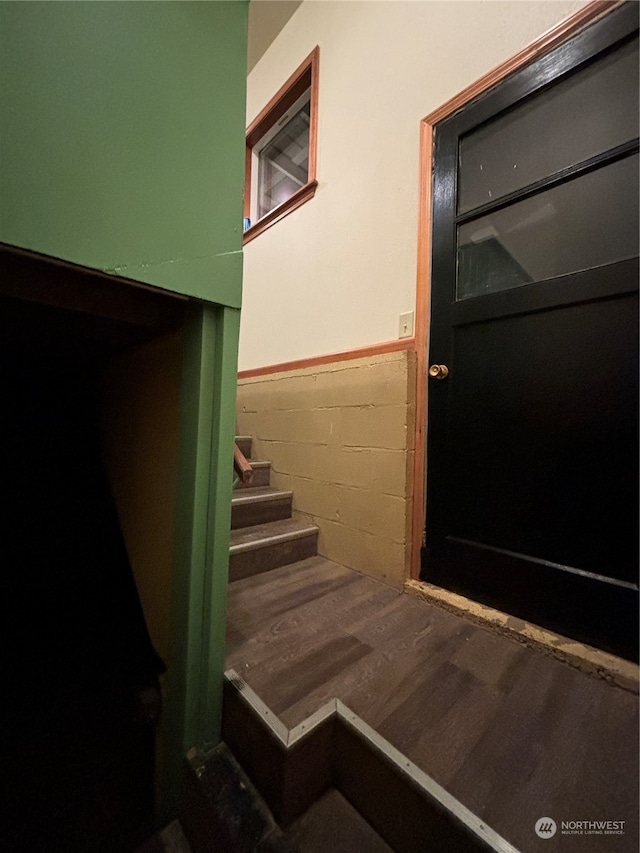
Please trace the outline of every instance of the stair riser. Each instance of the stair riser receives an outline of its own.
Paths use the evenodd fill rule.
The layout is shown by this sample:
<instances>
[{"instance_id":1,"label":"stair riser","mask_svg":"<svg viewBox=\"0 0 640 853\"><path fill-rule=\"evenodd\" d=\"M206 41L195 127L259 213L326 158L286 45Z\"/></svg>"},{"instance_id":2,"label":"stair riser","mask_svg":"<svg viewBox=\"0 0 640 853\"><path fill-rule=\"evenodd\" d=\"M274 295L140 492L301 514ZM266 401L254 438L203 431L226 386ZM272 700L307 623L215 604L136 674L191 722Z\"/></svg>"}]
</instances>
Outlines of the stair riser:
<instances>
[{"instance_id":1,"label":"stair riser","mask_svg":"<svg viewBox=\"0 0 640 853\"><path fill-rule=\"evenodd\" d=\"M235 489L242 489L252 487L270 486L270 467L260 467L258 468L253 468L253 477L251 483L246 484L239 482Z\"/></svg>"},{"instance_id":2,"label":"stair riser","mask_svg":"<svg viewBox=\"0 0 640 853\"><path fill-rule=\"evenodd\" d=\"M330 786L336 787L393 850L412 853L518 853L514 847L487 827L482 820L464 808L371 728L339 701L332 700L294 729L289 730L235 671L229 670L225 675L222 738L264 799L280 826L286 826L302 813Z\"/></svg>"},{"instance_id":3,"label":"stair riser","mask_svg":"<svg viewBox=\"0 0 640 853\"><path fill-rule=\"evenodd\" d=\"M241 451L246 458L250 459L252 455L252 438L248 437L235 437L235 441Z\"/></svg>"},{"instance_id":4,"label":"stair riser","mask_svg":"<svg viewBox=\"0 0 640 853\"><path fill-rule=\"evenodd\" d=\"M289 750L270 732L269 727L238 693L225 679L222 724L222 738L266 802L277 822L284 827L304 812L331 784L331 744L333 735L334 721L330 719L316 727L310 736L300 743L296 749ZM275 723L284 728L276 718Z\"/></svg>"},{"instance_id":5,"label":"stair riser","mask_svg":"<svg viewBox=\"0 0 640 853\"><path fill-rule=\"evenodd\" d=\"M290 497L278 498L274 500L251 502L240 504L232 505L231 522L231 529L236 529L292 517L292 498Z\"/></svg>"},{"instance_id":6,"label":"stair riser","mask_svg":"<svg viewBox=\"0 0 640 853\"><path fill-rule=\"evenodd\" d=\"M317 555L317 532L307 536L282 542L278 542L256 549L231 555L229 566L229 581L231 582L255 575Z\"/></svg>"}]
</instances>

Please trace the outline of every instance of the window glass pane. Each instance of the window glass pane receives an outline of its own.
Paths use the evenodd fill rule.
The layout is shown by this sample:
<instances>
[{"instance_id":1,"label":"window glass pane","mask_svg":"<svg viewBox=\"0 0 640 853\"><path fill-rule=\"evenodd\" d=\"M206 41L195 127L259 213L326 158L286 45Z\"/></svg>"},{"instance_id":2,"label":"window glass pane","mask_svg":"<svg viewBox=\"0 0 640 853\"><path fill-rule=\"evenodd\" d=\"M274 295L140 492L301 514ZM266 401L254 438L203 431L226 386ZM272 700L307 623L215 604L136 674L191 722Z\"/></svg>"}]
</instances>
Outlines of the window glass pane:
<instances>
[{"instance_id":1,"label":"window glass pane","mask_svg":"<svg viewBox=\"0 0 640 853\"><path fill-rule=\"evenodd\" d=\"M639 239L638 192L638 154L613 163L501 210L460 226L458 230L457 277L457 299L479 296L637 256Z\"/></svg>"},{"instance_id":2,"label":"window glass pane","mask_svg":"<svg viewBox=\"0 0 640 853\"><path fill-rule=\"evenodd\" d=\"M275 207L288 200L298 189L306 184L308 180L310 114L310 103L308 100L262 149L259 154L258 203L258 218L262 217Z\"/></svg>"},{"instance_id":3,"label":"window glass pane","mask_svg":"<svg viewBox=\"0 0 640 853\"><path fill-rule=\"evenodd\" d=\"M458 211L463 213L637 137L639 120L638 38L604 59L540 94L528 102L471 133L460 142Z\"/></svg>"}]
</instances>

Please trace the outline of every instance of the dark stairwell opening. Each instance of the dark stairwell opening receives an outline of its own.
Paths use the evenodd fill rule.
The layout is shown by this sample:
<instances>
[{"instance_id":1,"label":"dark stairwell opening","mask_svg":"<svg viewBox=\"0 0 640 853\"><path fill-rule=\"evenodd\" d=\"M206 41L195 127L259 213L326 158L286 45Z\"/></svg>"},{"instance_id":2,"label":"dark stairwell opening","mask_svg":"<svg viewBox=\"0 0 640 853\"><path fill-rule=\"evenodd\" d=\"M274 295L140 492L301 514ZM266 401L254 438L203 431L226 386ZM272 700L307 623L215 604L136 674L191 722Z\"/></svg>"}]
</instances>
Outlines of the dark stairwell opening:
<instances>
[{"instance_id":1,"label":"dark stairwell opening","mask_svg":"<svg viewBox=\"0 0 640 853\"><path fill-rule=\"evenodd\" d=\"M3 254L0 335L0 623L3 633L2 698L0 728L0 849L18 853L127 852L148 833L153 817L156 725L159 711L159 678L165 666L150 637L104 459L104 423L114 419L104 408L103 380L114 359L127 352L134 361L137 348L180 323L182 303L160 323L141 323L114 288L108 318L96 302L88 309L86 297L97 286L90 271L66 270L66 281L79 277L76 297L56 305L51 269L43 259ZM29 280L52 285L45 300L30 297ZM19 276L22 292L6 294L5 283ZM112 283L99 281L101 292Z\"/></svg>"}]
</instances>

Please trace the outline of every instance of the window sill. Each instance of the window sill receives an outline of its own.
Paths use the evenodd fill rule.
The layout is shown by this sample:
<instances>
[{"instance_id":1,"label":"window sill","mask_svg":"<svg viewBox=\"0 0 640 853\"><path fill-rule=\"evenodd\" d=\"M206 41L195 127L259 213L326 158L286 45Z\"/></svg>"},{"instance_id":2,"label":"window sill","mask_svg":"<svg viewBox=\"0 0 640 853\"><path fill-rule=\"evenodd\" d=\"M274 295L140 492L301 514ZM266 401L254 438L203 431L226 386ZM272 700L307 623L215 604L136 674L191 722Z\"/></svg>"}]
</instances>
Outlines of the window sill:
<instances>
[{"instance_id":1,"label":"window sill","mask_svg":"<svg viewBox=\"0 0 640 853\"><path fill-rule=\"evenodd\" d=\"M280 220L309 200L314 196L318 185L318 181L314 180L306 184L298 190L286 201L274 208L243 233L243 245L245 245Z\"/></svg>"}]
</instances>

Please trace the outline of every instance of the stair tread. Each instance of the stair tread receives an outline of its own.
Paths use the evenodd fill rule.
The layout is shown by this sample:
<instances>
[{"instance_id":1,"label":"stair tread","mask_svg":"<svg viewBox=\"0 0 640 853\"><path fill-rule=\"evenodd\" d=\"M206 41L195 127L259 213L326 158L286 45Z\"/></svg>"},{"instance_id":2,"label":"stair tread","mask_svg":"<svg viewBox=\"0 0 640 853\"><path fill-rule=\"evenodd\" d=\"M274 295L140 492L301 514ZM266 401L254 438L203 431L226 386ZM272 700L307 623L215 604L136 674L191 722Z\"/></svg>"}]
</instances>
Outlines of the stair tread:
<instances>
[{"instance_id":1,"label":"stair tread","mask_svg":"<svg viewBox=\"0 0 640 853\"><path fill-rule=\"evenodd\" d=\"M393 853L392 849L351 803L335 788L330 788L313 802L309 808L286 829L284 836L295 849L311 853L323 853L334 848L336 839L340 839L340 849L367 851L367 853Z\"/></svg>"},{"instance_id":2,"label":"stair tread","mask_svg":"<svg viewBox=\"0 0 640 853\"><path fill-rule=\"evenodd\" d=\"M241 490L235 491L232 497L232 504L249 503L253 501L270 500L274 500L280 498L287 498L292 497L293 493L292 491L279 490L271 486L261 486L257 487L245 488Z\"/></svg>"},{"instance_id":3,"label":"stair tread","mask_svg":"<svg viewBox=\"0 0 640 853\"><path fill-rule=\"evenodd\" d=\"M252 544L256 545L263 542L267 543L276 538L293 537L304 535L311 535L317 532L318 528L309 522L289 518L232 530L230 538L231 549Z\"/></svg>"}]
</instances>

